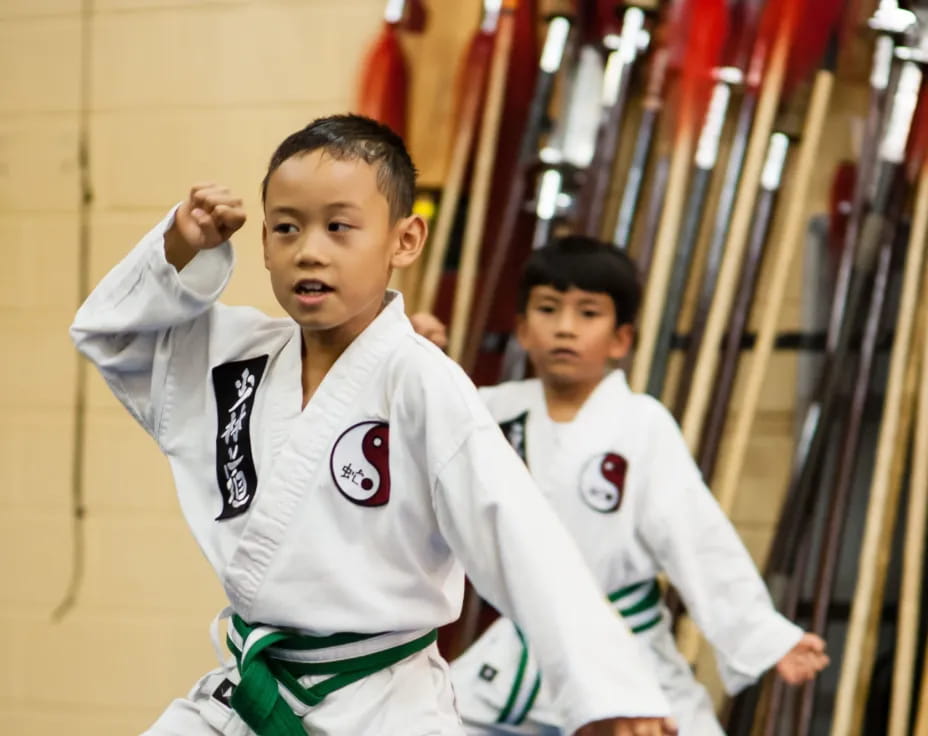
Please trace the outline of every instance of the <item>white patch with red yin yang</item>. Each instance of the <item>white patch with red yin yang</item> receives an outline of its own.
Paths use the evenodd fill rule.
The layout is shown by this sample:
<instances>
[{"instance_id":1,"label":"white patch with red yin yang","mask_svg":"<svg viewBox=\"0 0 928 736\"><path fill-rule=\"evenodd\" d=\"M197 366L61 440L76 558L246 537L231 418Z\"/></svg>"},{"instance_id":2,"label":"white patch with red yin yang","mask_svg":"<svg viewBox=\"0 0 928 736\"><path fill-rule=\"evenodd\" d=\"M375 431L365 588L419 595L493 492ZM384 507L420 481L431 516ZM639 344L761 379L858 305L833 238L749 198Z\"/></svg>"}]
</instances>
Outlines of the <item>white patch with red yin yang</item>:
<instances>
[{"instance_id":1,"label":"white patch with red yin yang","mask_svg":"<svg viewBox=\"0 0 928 736\"><path fill-rule=\"evenodd\" d=\"M596 455L588 460L581 471L580 482L580 494L585 503L593 509L602 513L608 513L616 511L620 506L624 492L625 479L627 474L628 464L625 458L615 453L605 453Z\"/></svg>"},{"instance_id":2,"label":"white patch with red yin yang","mask_svg":"<svg viewBox=\"0 0 928 736\"><path fill-rule=\"evenodd\" d=\"M365 421L351 427L341 434L333 448L330 460L330 469L333 480L340 493L353 503L366 507L383 506L390 500L389 450L389 427L387 423L376 421Z\"/></svg>"}]
</instances>

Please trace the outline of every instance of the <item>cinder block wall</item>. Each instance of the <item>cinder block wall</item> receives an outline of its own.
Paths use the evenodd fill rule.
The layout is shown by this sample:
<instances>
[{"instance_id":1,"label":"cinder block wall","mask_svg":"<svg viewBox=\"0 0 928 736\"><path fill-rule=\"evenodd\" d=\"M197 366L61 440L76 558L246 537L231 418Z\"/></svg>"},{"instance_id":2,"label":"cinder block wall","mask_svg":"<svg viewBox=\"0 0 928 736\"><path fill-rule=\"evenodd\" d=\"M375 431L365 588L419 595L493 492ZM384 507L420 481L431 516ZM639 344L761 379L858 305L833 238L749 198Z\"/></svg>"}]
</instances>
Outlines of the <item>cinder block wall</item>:
<instances>
[{"instance_id":1,"label":"cinder block wall","mask_svg":"<svg viewBox=\"0 0 928 736\"><path fill-rule=\"evenodd\" d=\"M274 308L260 259L258 187L267 158L280 138L316 116L349 109L363 52L379 29L383 0L216 1L120 0L81 0L3 0L0 4L0 337L4 349L0 367L0 506L0 733L19 736L139 734L172 698L183 694L214 662L207 624L224 603L221 589L181 520L166 461L91 370L86 378L86 440L82 476L86 500L83 578L74 608L58 623L51 616L67 591L75 552L70 514L78 360L66 333L78 301L80 194L79 137L84 119L93 203L88 216L91 282L95 282L195 182L209 178L226 183L245 197L252 218L237 241L239 267L226 299Z\"/></svg>"}]
</instances>

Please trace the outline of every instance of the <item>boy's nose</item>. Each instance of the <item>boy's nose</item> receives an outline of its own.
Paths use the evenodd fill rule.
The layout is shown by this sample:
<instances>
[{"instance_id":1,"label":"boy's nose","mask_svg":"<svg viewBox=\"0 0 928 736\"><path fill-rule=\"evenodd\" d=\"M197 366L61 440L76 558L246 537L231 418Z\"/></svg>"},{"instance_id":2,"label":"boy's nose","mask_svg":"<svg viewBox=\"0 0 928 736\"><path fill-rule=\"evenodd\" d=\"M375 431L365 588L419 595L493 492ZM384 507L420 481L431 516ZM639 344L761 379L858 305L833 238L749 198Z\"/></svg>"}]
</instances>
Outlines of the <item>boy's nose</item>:
<instances>
[{"instance_id":1,"label":"boy's nose","mask_svg":"<svg viewBox=\"0 0 928 736\"><path fill-rule=\"evenodd\" d=\"M301 241L295 252L295 259L296 265L301 266L324 265L328 263L324 244L321 242L322 238L309 233Z\"/></svg>"},{"instance_id":2,"label":"boy's nose","mask_svg":"<svg viewBox=\"0 0 928 736\"><path fill-rule=\"evenodd\" d=\"M564 310L559 316L556 326L556 333L559 335L573 335L575 330L575 321L573 316Z\"/></svg>"}]
</instances>

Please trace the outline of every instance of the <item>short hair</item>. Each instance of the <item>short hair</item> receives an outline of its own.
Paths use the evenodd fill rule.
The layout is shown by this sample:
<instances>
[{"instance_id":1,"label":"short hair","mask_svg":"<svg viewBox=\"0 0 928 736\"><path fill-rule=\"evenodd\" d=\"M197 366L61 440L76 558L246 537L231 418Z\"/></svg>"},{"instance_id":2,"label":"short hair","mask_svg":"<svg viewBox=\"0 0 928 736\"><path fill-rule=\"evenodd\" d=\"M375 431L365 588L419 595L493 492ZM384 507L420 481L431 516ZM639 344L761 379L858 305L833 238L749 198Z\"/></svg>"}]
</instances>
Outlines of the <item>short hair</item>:
<instances>
[{"instance_id":1,"label":"short hair","mask_svg":"<svg viewBox=\"0 0 928 736\"><path fill-rule=\"evenodd\" d=\"M346 114L320 118L288 136L277 148L271 158L261 187L262 201L265 201L269 179L285 160L321 149L337 160L361 160L377 168L377 182L379 190L388 201L392 221L410 214L412 210L417 172L402 138L385 125L360 115Z\"/></svg>"},{"instance_id":2,"label":"short hair","mask_svg":"<svg viewBox=\"0 0 928 736\"><path fill-rule=\"evenodd\" d=\"M572 235L555 239L531 254L524 266L519 286L517 306L519 314L525 314L530 292L535 286L549 286L562 292L575 288L591 292L609 294L615 306L616 325L634 324L640 304L642 288L637 268L633 260L623 251L610 244L590 237Z\"/></svg>"}]
</instances>

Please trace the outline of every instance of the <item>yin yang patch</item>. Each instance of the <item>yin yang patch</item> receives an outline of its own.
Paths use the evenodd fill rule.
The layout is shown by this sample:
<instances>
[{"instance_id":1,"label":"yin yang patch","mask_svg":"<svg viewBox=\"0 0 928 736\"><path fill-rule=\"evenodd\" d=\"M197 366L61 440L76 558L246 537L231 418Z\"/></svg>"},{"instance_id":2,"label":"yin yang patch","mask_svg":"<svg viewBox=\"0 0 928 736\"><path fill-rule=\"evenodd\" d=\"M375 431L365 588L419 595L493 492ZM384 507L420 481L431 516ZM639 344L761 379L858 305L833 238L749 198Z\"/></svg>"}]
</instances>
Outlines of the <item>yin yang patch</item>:
<instances>
[{"instance_id":1,"label":"yin yang patch","mask_svg":"<svg viewBox=\"0 0 928 736\"><path fill-rule=\"evenodd\" d=\"M367 507L384 506L390 499L389 450L389 427L386 422L366 421L354 425L341 434L333 448L330 459L330 467L332 478L339 492L352 503Z\"/></svg>"},{"instance_id":2,"label":"yin yang patch","mask_svg":"<svg viewBox=\"0 0 928 736\"><path fill-rule=\"evenodd\" d=\"M604 453L593 456L584 466L580 478L580 495L584 502L593 509L602 513L609 513L614 512L619 508L623 496L628 464L625 458L615 453Z\"/></svg>"}]
</instances>

